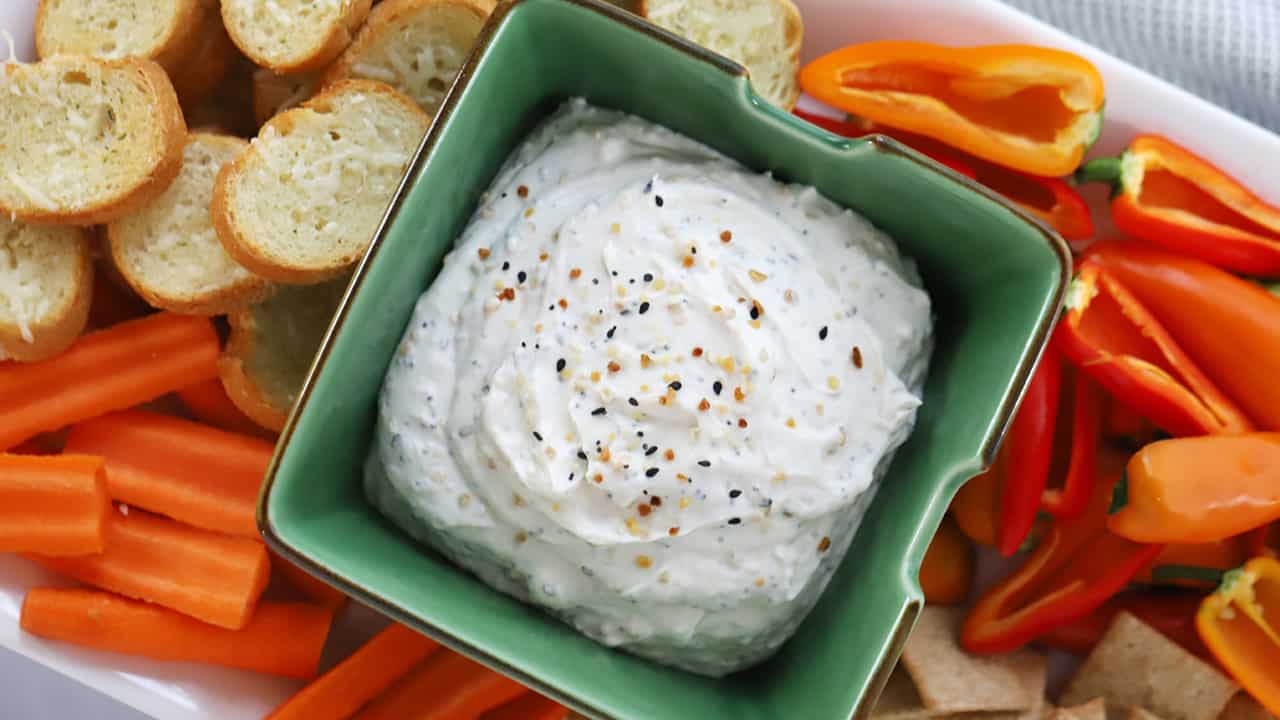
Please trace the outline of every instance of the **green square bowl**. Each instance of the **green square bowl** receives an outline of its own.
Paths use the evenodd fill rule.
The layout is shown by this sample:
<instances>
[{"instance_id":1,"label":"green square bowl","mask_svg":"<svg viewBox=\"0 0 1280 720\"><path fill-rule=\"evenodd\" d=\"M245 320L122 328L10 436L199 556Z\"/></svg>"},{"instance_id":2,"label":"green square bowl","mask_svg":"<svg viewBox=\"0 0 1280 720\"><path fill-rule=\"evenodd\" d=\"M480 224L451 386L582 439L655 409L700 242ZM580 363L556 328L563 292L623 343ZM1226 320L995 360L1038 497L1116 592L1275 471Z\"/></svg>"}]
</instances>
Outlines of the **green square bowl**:
<instances>
[{"instance_id":1,"label":"green square bowl","mask_svg":"<svg viewBox=\"0 0 1280 720\"><path fill-rule=\"evenodd\" d=\"M845 140L816 129L754 96L742 68L595 0L517 0L498 7L440 111L350 286L283 436L259 506L259 525L275 550L357 599L592 717L634 720L688 718L796 718L833 720L865 715L882 687L923 602L917 576L922 556L956 489L989 463L1050 330L1069 275L1070 255L1060 237L968 181L883 138ZM841 567L815 609L777 656L754 669L716 680L666 668L599 645L540 611L492 590L395 529L364 500L361 465L369 448L382 379L419 295L426 289L505 158L540 120L571 95L639 115L705 143L757 170L810 186L872 220L917 260L937 314L936 348L915 432L900 450Z\"/></svg>"}]
</instances>

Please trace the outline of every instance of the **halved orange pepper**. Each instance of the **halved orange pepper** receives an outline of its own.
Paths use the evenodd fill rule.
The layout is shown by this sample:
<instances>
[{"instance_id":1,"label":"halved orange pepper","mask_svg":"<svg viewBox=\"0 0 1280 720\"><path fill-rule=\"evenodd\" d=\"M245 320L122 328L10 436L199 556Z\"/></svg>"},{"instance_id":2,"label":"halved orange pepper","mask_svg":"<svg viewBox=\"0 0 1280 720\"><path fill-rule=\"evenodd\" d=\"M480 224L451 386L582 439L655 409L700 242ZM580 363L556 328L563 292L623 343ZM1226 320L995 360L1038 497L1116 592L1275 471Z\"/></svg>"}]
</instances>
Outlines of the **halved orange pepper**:
<instances>
[{"instance_id":1,"label":"halved orange pepper","mask_svg":"<svg viewBox=\"0 0 1280 720\"><path fill-rule=\"evenodd\" d=\"M1204 262L1136 242L1106 241L1090 246L1084 257L1102 267L1140 302L1205 374L1262 430L1280 431L1280 329L1280 300L1258 285Z\"/></svg>"},{"instance_id":2,"label":"halved orange pepper","mask_svg":"<svg viewBox=\"0 0 1280 720\"><path fill-rule=\"evenodd\" d=\"M816 59L801 70L799 83L806 92L829 105L879 123L929 136L993 162L1036 175L1051 177L1071 174L1100 132L1104 99L1103 79L1095 66L1083 58L1064 51L1024 45L1000 45L960 48L908 41L878 41L849 46Z\"/></svg>"},{"instance_id":3,"label":"halved orange pepper","mask_svg":"<svg viewBox=\"0 0 1280 720\"><path fill-rule=\"evenodd\" d=\"M1253 428L1247 416L1198 368L1164 328L1117 278L1091 259L1085 259L1070 287L1064 317L1058 328L1057 339L1064 355L1112 394L1167 432L1178 436L1246 432Z\"/></svg>"},{"instance_id":4,"label":"halved orange pepper","mask_svg":"<svg viewBox=\"0 0 1280 720\"><path fill-rule=\"evenodd\" d=\"M1227 573L1218 590L1204 599L1196 615L1196 626L1200 637L1218 661L1243 688L1272 713L1280 713L1280 625L1280 561L1265 557L1252 559L1240 569Z\"/></svg>"},{"instance_id":5,"label":"halved orange pepper","mask_svg":"<svg viewBox=\"0 0 1280 720\"><path fill-rule=\"evenodd\" d=\"M1104 181L1114 187L1110 214L1117 228L1129 235L1240 273L1265 276L1280 275L1280 207L1269 204L1213 164L1165 138L1154 135L1137 136L1120 157L1092 159L1075 174L1079 182Z\"/></svg>"},{"instance_id":6,"label":"halved orange pepper","mask_svg":"<svg viewBox=\"0 0 1280 720\"><path fill-rule=\"evenodd\" d=\"M1245 533L1280 519L1280 432L1167 439L1146 446L1131 458L1118 498L1124 504L1108 518L1108 527L1116 534L1138 542L1187 544L1213 542Z\"/></svg>"},{"instance_id":7,"label":"halved orange pepper","mask_svg":"<svg viewBox=\"0 0 1280 720\"><path fill-rule=\"evenodd\" d=\"M949 515L943 521L931 542L923 559L919 574L920 583L927 603L943 605L954 605L964 602L972 584L975 565L974 549L968 538L958 529L953 519Z\"/></svg>"}]
</instances>

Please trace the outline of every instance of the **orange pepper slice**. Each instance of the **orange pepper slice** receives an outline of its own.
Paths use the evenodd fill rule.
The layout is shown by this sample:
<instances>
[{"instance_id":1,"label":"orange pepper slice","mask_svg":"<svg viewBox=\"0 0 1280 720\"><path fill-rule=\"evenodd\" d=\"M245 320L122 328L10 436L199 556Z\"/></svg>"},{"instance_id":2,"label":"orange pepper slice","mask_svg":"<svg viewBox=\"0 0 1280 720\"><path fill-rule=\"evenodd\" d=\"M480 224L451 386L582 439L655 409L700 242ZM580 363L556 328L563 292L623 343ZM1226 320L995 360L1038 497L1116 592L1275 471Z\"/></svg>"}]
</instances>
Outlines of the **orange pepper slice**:
<instances>
[{"instance_id":1,"label":"orange pepper slice","mask_svg":"<svg viewBox=\"0 0 1280 720\"><path fill-rule=\"evenodd\" d=\"M1280 654L1280 561L1265 557L1252 559L1240 569L1227 574L1218 590L1204 599L1196 616L1196 628L1202 640L1219 662L1243 688L1272 713L1280 713Z\"/></svg>"},{"instance_id":2,"label":"orange pepper slice","mask_svg":"<svg viewBox=\"0 0 1280 720\"><path fill-rule=\"evenodd\" d=\"M1103 78L1090 61L1065 51L1022 45L1001 45L955 48L920 42L880 41L850 46L816 59L801 70L800 85L812 96L835 107L873 121L932 137L995 163L1040 176L1053 177L1072 173L1100 132L1104 99Z\"/></svg>"}]
</instances>

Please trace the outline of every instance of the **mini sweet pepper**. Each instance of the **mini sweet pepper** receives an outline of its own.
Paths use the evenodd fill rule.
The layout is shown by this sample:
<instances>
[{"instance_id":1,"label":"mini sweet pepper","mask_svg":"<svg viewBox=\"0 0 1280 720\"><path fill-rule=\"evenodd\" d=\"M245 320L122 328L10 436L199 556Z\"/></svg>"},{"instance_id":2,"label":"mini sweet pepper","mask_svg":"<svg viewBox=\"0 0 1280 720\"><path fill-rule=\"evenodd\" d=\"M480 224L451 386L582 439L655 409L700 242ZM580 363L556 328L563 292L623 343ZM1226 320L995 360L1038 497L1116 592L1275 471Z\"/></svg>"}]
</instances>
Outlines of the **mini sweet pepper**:
<instances>
[{"instance_id":1,"label":"mini sweet pepper","mask_svg":"<svg viewBox=\"0 0 1280 720\"><path fill-rule=\"evenodd\" d=\"M1280 625L1280 561L1265 557L1252 559L1240 569L1227 573L1218 590L1204 599L1196 616L1196 628L1202 640L1218 661L1242 687L1272 713L1280 713Z\"/></svg>"},{"instance_id":2,"label":"mini sweet pepper","mask_svg":"<svg viewBox=\"0 0 1280 720\"><path fill-rule=\"evenodd\" d=\"M1080 266L1068 293L1066 312L1058 328L1056 338L1065 355L1125 405L1133 408L1161 429L1175 436L1241 432L1253 429L1249 418L1214 384L1126 286L1094 260L1086 259Z\"/></svg>"},{"instance_id":3,"label":"mini sweet pepper","mask_svg":"<svg viewBox=\"0 0 1280 720\"><path fill-rule=\"evenodd\" d=\"M932 137L990 161L1036 175L1055 177L1072 173L1101 129L1104 94L1102 76L1090 62L1069 52L1032 46L1012 45L955 48L921 42L881 41L849 46L816 59L801 70L799 83L808 94L834 107L875 122Z\"/></svg>"},{"instance_id":4,"label":"mini sweet pepper","mask_svg":"<svg viewBox=\"0 0 1280 720\"><path fill-rule=\"evenodd\" d=\"M1115 226L1129 235L1200 259L1223 268L1252 275L1269 276L1280 274L1280 208L1266 203L1237 180L1199 156L1165 138L1153 135L1137 136L1120 157L1092 159L1075 174L1078 182L1104 181L1114 186L1111 213Z\"/></svg>"},{"instance_id":5,"label":"mini sweet pepper","mask_svg":"<svg viewBox=\"0 0 1280 720\"><path fill-rule=\"evenodd\" d=\"M1121 490L1123 504L1107 520L1112 532L1137 542L1190 544L1214 542L1245 533L1280 519L1280 433L1250 433L1244 434L1168 439L1145 446L1130 459Z\"/></svg>"}]
</instances>

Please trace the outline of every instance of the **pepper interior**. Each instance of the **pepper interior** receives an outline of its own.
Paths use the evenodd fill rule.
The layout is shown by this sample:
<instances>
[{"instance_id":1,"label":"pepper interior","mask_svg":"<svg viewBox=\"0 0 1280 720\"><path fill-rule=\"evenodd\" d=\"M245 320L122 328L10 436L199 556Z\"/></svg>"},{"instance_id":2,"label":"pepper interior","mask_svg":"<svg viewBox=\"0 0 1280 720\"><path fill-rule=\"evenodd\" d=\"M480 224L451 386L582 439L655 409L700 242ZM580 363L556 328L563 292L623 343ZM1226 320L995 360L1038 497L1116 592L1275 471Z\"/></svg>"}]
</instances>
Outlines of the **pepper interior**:
<instances>
[{"instance_id":1,"label":"pepper interior","mask_svg":"<svg viewBox=\"0 0 1280 720\"><path fill-rule=\"evenodd\" d=\"M1148 168L1144 171L1137 201L1140 206L1160 209L1181 210L1203 218L1214 223L1230 227L1243 232L1270 238L1280 241L1280 231L1267 228L1225 204L1193 183L1164 168Z\"/></svg>"},{"instance_id":2,"label":"pepper interior","mask_svg":"<svg viewBox=\"0 0 1280 720\"><path fill-rule=\"evenodd\" d=\"M1053 143L1059 132L1071 126L1077 119L1077 112L1067 107L1062 99L1063 88L1051 85L1033 84L1021 77L979 76L955 72L954 68L936 67L929 68L904 64L887 64L879 66L847 69L841 76L842 85L849 89L871 92L899 92L930 97L940 101L971 123L1004 133L1021 136L1039 143Z\"/></svg>"}]
</instances>

